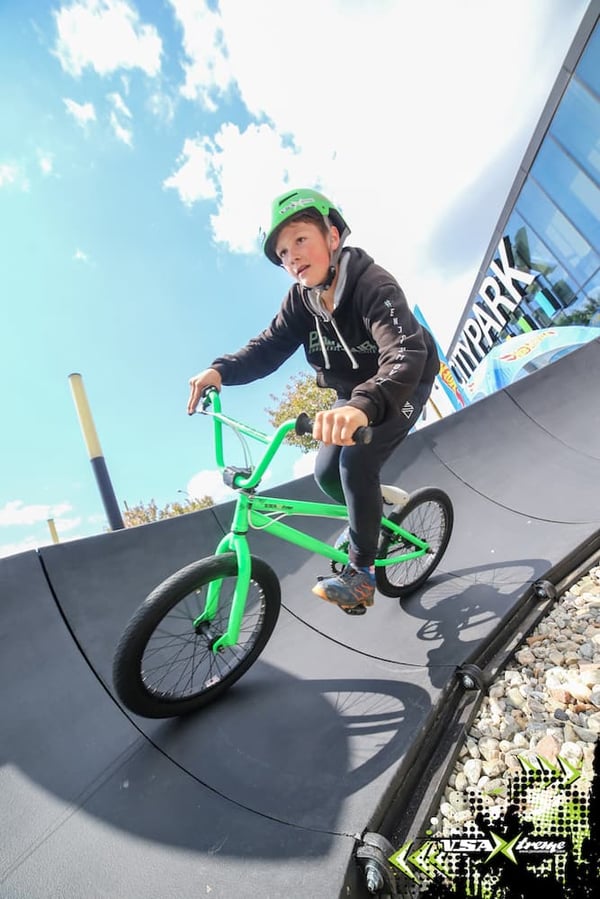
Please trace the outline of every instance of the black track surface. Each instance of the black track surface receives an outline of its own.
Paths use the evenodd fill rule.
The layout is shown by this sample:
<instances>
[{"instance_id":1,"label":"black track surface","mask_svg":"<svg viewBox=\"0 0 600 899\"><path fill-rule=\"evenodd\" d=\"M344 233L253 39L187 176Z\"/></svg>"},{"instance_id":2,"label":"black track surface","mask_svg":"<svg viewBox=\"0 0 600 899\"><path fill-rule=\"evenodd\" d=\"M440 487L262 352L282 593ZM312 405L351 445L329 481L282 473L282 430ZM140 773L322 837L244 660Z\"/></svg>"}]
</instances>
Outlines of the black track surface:
<instances>
[{"instance_id":1,"label":"black track surface","mask_svg":"<svg viewBox=\"0 0 600 899\"><path fill-rule=\"evenodd\" d=\"M47 899L51 897L129 897L133 899L283 897L314 899L366 895L351 858L357 834L376 828L397 787L399 765L431 717L442 691L457 668L515 606L529 586L596 534L600 526L600 343L595 341L512 387L411 436L388 464L384 479L408 489L435 484L450 493L455 507L455 531L446 555L430 583L403 602L379 596L368 615L355 619L316 599L309 590L317 574L327 574L328 563L259 533L252 536L253 552L271 564L281 578L284 609L262 658L222 701L186 720L150 721L127 715L114 697L110 676L113 649L132 611L157 582L189 561L211 554L229 520L231 506L14 556L0 561L0 896L4 899ZM271 491L277 495L319 498L311 478ZM306 528L327 539L335 533L336 523L305 518Z\"/></svg>"}]
</instances>

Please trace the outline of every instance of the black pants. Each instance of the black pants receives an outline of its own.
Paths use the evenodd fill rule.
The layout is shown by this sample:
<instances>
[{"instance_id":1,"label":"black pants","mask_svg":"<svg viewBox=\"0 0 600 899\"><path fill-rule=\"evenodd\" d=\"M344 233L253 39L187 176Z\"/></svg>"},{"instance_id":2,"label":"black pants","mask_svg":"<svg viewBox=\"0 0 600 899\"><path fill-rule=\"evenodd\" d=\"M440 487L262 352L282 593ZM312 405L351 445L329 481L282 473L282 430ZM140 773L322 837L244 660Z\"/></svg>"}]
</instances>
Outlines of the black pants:
<instances>
[{"instance_id":1,"label":"black pants","mask_svg":"<svg viewBox=\"0 0 600 899\"><path fill-rule=\"evenodd\" d=\"M380 487L380 474L382 466L394 450L408 434L418 419L431 391L431 385L419 385L404 408L403 413L373 429L373 438L370 444L349 446L321 445L316 458L314 475L318 485L325 494L348 507L350 544L349 554L351 562L358 567L372 566L376 556L383 506ZM348 399L338 399L333 409L347 404Z\"/></svg>"}]
</instances>

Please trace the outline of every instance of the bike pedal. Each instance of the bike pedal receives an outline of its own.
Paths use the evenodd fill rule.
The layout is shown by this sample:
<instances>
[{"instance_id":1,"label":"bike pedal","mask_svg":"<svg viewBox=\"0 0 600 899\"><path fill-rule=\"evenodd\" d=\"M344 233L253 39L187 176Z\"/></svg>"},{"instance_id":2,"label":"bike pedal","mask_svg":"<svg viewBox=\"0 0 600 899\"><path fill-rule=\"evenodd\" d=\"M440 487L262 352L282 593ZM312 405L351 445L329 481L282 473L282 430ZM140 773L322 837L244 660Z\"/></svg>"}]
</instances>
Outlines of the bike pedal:
<instances>
[{"instance_id":1,"label":"bike pedal","mask_svg":"<svg viewBox=\"0 0 600 899\"><path fill-rule=\"evenodd\" d=\"M351 608L347 608L339 607L346 613L350 615L358 615L360 616L366 614L367 610L366 606L361 604Z\"/></svg>"}]
</instances>

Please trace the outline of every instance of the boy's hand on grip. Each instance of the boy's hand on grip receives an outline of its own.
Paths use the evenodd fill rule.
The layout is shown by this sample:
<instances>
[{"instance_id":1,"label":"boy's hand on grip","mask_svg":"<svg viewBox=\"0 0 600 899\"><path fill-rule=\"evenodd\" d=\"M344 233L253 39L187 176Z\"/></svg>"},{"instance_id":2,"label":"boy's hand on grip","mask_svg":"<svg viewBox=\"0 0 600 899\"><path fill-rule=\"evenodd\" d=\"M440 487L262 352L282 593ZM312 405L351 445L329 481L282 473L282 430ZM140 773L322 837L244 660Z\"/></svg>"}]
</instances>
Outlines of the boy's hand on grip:
<instances>
[{"instance_id":1,"label":"boy's hand on grip","mask_svg":"<svg viewBox=\"0 0 600 899\"><path fill-rule=\"evenodd\" d=\"M220 392L222 385L222 380L219 372L210 368L189 379L190 391L187 407L187 411L189 415L194 413L201 398L204 390L208 387L213 387Z\"/></svg>"},{"instance_id":2,"label":"boy's hand on grip","mask_svg":"<svg viewBox=\"0 0 600 899\"><path fill-rule=\"evenodd\" d=\"M336 445L341 446L352 445L356 442L354 438L355 432L360 428L368 427L368 419L366 413L352 406L343 406L329 410L318 412L315 417L313 433L314 439L328 445Z\"/></svg>"}]
</instances>

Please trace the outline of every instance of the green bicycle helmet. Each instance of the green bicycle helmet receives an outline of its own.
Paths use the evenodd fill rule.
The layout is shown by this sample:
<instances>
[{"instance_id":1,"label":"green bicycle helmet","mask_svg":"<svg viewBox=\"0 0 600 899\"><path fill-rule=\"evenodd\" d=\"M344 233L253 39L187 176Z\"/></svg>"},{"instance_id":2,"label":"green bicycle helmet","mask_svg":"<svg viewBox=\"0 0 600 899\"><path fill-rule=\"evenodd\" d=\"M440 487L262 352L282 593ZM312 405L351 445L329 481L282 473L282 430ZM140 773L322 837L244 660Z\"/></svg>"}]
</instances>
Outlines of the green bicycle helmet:
<instances>
[{"instance_id":1,"label":"green bicycle helmet","mask_svg":"<svg viewBox=\"0 0 600 899\"><path fill-rule=\"evenodd\" d=\"M350 229L338 209L323 195L315 190L303 188L288 191L273 200L270 230L266 235L263 247L265 255L274 265L281 266L281 262L274 250L279 229L296 215L313 210L320 214L323 218L338 229L340 236L340 246L335 255L338 256L344 241L350 233Z\"/></svg>"}]
</instances>

